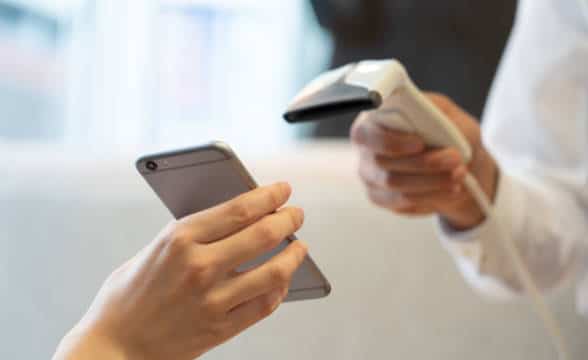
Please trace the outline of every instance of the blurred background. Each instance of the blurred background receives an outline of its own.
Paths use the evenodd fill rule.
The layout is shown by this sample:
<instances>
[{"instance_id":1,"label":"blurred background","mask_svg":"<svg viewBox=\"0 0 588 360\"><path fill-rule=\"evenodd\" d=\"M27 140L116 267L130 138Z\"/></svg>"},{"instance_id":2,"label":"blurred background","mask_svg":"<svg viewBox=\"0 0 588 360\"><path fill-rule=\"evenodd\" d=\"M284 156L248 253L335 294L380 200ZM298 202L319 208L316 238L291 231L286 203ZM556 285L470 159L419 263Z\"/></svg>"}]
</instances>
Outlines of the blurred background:
<instances>
[{"instance_id":1,"label":"blurred background","mask_svg":"<svg viewBox=\"0 0 588 360\"><path fill-rule=\"evenodd\" d=\"M330 50L326 35L316 25L310 5L302 0L267 2L240 0L213 1L199 0L98 1L2 0L0 7L0 106L3 115L0 127L0 142L53 144L77 151L104 152L136 151L191 145L214 138L223 139L240 148L264 151L294 139L296 130L282 123L280 116L290 97L308 80L326 66ZM264 142L259 142L253 134L263 134Z\"/></svg>"},{"instance_id":2,"label":"blurred background","mask_svg":"<svg viewBox=\"0 0 588 360\"><path fill-rule=\"evenodd\" d=\"M501 305L487 303L468 288L439 244L430 219L404 219L370 206L356 177L355 158L346 138L352 118L293 128L280 119L288 100L308 81L325 69L366 58L400 58L421 88L447 93L474 115L482 115L486 95L515 18L516 1L342 0L141 0L0 0L0 250L0 359L48 359L62 335L78 320L108 273L146 244L171 217L132 168L134 159L143 153L199 144L218 138L231 144L262 183L288 179L295 188L294 201L306 209L308 221L300 235L311 244L311 253L333 283L334 293L325 300L285 306L276 316L207 356L211 359L361 359L406 357L416 359L553 359L540 324L524 303ZM586 323L575 314L571 293L564 291L552 301L565 325L577 354L586 354Z\"/></svg>"},{"instance_id":3,"label":"blurred background","mask_svg":"<svg viewBox=\"0 0 588 360\"><path fill-rule=\"evenodd\" d=\"M306 82L323 70L366 58L398 58L405 63L417 83L424 89L439 91L449 94L475 115L481 115L486 94L512 24L515 2L504 0L481 4L460 0L432 4L424 1L344 0L286 0L267 2L244 0L150 0L137 3L132 1L44 0L0 0L0 106L3 116L0 125L0 141L7 143L46 143L95 152L141 151L194 144L213 138L224 139L244 151L264 151L305 136L346 137L351 119L302 127L289 127L281 121L281 114L289 100ZM263 136L264 142L259 141L252 133Z\"/></svg>"}]
</instances>

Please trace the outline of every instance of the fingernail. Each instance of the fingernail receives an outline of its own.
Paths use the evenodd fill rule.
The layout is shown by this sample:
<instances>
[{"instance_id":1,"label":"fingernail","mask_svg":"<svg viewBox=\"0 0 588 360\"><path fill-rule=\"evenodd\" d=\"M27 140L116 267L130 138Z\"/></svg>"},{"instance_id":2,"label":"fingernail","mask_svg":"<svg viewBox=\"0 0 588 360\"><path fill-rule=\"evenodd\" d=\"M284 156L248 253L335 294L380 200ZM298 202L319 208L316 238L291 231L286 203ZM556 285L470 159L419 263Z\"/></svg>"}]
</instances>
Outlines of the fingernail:
<instances>
[{"instance_id":1,"label":"fingernail","mask_svg":"<svg viewBox=\"0 0 588 360\"><path fill-rule=\"evenodd\" d=\"M295 213L296 223L297 223L297 227L301 227L303 225L305 217L305 214L303 209L299 207L294 207L292 208Z\"/></svg>"},{"instance_id":2,"label":"fingernail","mask_svg":"<svg viewBox=\"0 0 588 360\"><path fill-rule=\"evenodd\" d=\"M275 184L285 193L290 194L291 194L292 190L292 189L289 183L287 182L279 182Z\"/></svg>"},{"instance_id":3,"label":"fingernail","mask_svg":"<svg viewBox=\"0 0 588 360\"><path fill-rule=\"evenodd\" d=\"M299 216L301 220L301 226L303 222L304 223L305 216L305 212L303 208L297 207L298 213L299 211Z\"/></svg>"}]
</instances>

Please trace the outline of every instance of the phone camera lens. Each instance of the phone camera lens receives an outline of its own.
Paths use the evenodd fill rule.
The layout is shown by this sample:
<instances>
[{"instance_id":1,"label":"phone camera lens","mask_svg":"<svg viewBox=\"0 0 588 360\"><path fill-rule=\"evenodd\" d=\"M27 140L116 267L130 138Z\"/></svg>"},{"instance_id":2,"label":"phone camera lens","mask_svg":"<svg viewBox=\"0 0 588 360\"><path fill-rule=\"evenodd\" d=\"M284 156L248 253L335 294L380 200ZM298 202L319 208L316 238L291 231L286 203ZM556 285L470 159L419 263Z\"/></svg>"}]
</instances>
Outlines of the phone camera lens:
<instances>
[{"instance_id":1,"label":"phone camera lens","mask_svg":"<svg viewBox=\"0 0 588 360\"><path fill-rule=\"evenodd\" d=\"M153 171L157 170L158 166L156 162L152 161L148 161L146 164L146 168L152 171Z\"/></svg>"}]
</instances>

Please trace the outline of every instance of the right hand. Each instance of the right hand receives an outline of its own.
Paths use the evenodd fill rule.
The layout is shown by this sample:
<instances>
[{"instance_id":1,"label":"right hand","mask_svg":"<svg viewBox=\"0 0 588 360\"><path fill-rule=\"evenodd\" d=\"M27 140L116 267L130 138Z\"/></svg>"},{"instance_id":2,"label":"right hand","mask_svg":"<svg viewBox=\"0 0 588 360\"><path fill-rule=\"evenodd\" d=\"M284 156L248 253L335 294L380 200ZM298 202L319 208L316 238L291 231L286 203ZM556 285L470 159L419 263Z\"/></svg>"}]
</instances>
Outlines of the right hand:
<instances>
[{"instance_id":1,"label":"right hand","mask_svg":"<svg viewBox=\"0 0 588 360\"><path fill-rule=\"evenodd\" d=\"M489 198L493 200L499 168L482 144L480 128L477 121L448 98L439 94L427 93L428 97L458 128L465 136L472 148L473 156L469 164L465 164L458 151L452 148L428 148L417 135L387 129L374 122L375 118L386 115L386 109L395 103L393 98L388 98L380 109L362 113L357 118L351 130L351 139L360 149L360 176L366 186L370 199L376 204L397 213L407 215L427 215L438 213L453 227L458 230L465 230L476 226L484 220L484 215L472 197L463 187L463 181L467 172L471 173L479 182Z\"/></svg>"},{"instance_id":2,"label":"right hand","mask_svg":"<svg viewBox=\"0 0 588 360\"><path fill-rule=\"evenodd\" d=\"M290 197L291 190L288 184L277 184L264 188L260 188L221 205L187 217L171 224L149 245L110 276L106 281L87 314L61 343L54 359L167 359L190 360L231 338L272 313L286 296L291 278L306 256L307 247L299 241L292 242L287 248L264 264L243 273L237 273L234 269L276 247L287 237L300 228L303 222L302 209L288 207L280 209Z\"/></svg>"}]
</instances>

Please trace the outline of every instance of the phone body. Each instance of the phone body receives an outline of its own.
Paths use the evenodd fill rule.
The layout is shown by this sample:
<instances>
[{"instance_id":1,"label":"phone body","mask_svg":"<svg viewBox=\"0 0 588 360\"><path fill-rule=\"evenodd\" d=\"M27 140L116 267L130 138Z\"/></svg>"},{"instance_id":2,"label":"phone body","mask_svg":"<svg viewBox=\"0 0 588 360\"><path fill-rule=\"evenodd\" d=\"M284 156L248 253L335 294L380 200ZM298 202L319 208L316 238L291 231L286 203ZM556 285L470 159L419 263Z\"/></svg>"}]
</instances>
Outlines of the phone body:
<instances>
[{"instance_id":1,"label":"phone body","mask_svg":"<svg viewBox=\"0 0 588 360\"><path fill-rule=\"evenodd\" d=\"M257 185L253 178L236 155L227 144L220 142L214 142L206 145L174 151L143 156L136 161L137 170L176 219L180 219L189 215L223 203L241 194L255 189ZM286 301L304 300L325 297L331 292L331 285L311 257L307 256L303 263L293 276ZM246 269L263 263L284 249L291 242L297 238L293 235L284 240L278 247L261 257L248 264L244 264L238 271Z\"/></svg>"}]
</instances>

